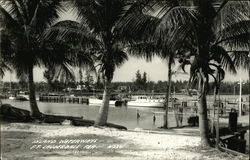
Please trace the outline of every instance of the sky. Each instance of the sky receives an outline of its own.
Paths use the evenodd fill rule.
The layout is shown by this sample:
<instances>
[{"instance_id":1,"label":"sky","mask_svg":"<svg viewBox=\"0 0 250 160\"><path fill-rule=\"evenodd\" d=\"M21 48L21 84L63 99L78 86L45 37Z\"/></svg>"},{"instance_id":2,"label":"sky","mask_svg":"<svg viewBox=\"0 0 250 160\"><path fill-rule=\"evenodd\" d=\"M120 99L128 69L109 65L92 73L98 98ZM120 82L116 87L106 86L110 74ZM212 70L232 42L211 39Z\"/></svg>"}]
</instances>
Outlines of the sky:
<instances>
[{"instance_id":1,"label":"sky","mask_svg":"<svg viewBox=\"0 0 250 160\"><path fill-rule=\"evenodd\" d=\"M128 61L124 63L121 67L116 69L114 76L113 81L118 82L125 82L132 81L134 80L136 71L140 69L141 73L146 72L148 77L148 80L157 82L157 81L161 80L162 81L166 81L167 79L167 71L168 73L167 61L156 57L151 61L153 62L148 62L147 63L145 59L140 59L133 57L130 56ZM248 81L248 75L246 71L240 70L239 70L237 75L233 75L227 72L226 71L226 76L224 81L230 81L234 82L239 81L240 77L244 81ZM37 82L46 81L43 77L43 73L44 69L38 68L34 68L34 80ZM76 19L73 13L69 10L67 12L60 15L60 17L59 21L64 20L76 20ZM3 81L17 81L16 76L15 78L15 73L9 74L11 73L6 73L4 77L3 76ZM186 74L180 74L173 76L173 81L180 80L188 80L189 76ZM176 64L174 68L175 71L178 67L178 64ZM187 66L187 70L188 72L188 68Z\"/></svg>"}]
</instances>

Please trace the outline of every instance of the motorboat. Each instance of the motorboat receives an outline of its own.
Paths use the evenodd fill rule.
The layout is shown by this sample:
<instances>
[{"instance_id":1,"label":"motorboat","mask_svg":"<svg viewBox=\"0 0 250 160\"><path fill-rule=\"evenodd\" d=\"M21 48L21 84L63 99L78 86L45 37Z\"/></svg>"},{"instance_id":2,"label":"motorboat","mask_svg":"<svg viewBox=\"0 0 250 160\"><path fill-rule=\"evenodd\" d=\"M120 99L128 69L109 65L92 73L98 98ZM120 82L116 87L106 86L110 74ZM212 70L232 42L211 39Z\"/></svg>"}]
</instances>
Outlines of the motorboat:
<instances>
[{"instance_id":1,"label":"motorboat","mask_svg":"<svg viewBox=\"0 0 250 160\"><path fill-rule=\"evenodd\" d=\"M101 105L103 100L102 99L94 98L89 98L89 104L100 105ZM109 103L111 105L115 105L116 100L110 100Z\"/></svg>"},{"instance_id":2,"label":"motorboat","mask_svg":"<svg viewBox=\"0 0 250 160\"><path fill-rule=\"evenodd\" d=\"M29 97L28 92L22 91L21 90L17 96L16 95L16 100L24 101L28 101L29 99Z\"/></svg>"},{"instance_id":3,"label":"motorboat","mask_svg":"<svg viewBox=\"0 0 250 160\"><path fill-rule=\"evenodd\" d=\"M16 96L12 95L10 95L9 98L11 100L15 100L16 98Z\"/></svg>"},{"instance_id":4,"label":"motorboat","mask_svg":"<svg viewBox=\"0 0 250 160\"><path fill-rule=\"evenodd\" d=\"M132 96L131 100L127 102L128 107L129 106L144 107L160 108L163 108L164 106L164 99L160 98L156 98L151 96Z\"/></svg>"},{"instance_id":5,"label":"motorboat","mask_svg":"<svg viewBox=\"0 0 250 160\"><path fill-rule=\"evenodd\" d=\"M16 96L16 100L23 101L29 101L30 100L29 96L29 92L25 91L20 91L18 95ZM39 97L36 97L36 101L39 101Z\"/></svg>"},{"instance_id":6,"label":"motorboat","mask_svg":"<svg viewBox=\"0 0 250 160\"><path fill-rule=\"evenodd\" d=\"M88 99L90 105L101 105L103 101L102 99L102 95L98 95L100 96L90 97L89 96L89 101ZM110 96L109 105L120 106L124 103L122 102L124 101L117 99L115 95L112 95Z\"/></svg>"}]
</instances>

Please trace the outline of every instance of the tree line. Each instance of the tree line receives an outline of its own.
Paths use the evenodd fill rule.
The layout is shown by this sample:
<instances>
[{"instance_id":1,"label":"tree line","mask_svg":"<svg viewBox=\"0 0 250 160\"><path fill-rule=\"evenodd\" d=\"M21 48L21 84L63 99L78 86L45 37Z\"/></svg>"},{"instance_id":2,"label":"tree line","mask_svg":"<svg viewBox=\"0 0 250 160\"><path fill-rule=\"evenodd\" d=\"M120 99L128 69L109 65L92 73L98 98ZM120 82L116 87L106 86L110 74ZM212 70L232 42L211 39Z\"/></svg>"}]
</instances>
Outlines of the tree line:
<instances>
[{"instance_id":1,"label":"tree line","mask_svg":"<svg viewBox=\"0 0 250 160\"><path fill-rule=\"evenodd\" d=\"M160 80L156 82L152 81L147 81L141 90L138 86L138 82L134 81L128 82L112 82L111 87L113 92L122 93L163 93L163 95L166 91L166 87L168 83L167 81L162 81ZM79 85L84 84L89 84L89 82L74 82L66 83L58 81L55 81L53 87L52 87L46 82L37 82L35 83L36 87L36 91L40 93L47 93L51 92L66 93L65 89L67 88L71 88L76 89L78 84ZM231 95L238 95L239 93L239 88L240 90L239 84L238 84L234 82L221 82L220 94ZM183 89L186 89L188 82L186 81L178 81L178 80L172 82L173 86L171 89L171 93L183 93ZM27 85L20 82L11 82L12 90L12 92L19 91L25 91L29 90ZM91 88L89 87L85 89L82 89L82 93L89 92L93 92L93 89L98 90L103 90L103 85L99 85L95 82L94 81ZM3 82L0 89L2 93L3 94L8 92L11 91L10 86L10 82ZM248 81L247 82L243 84L242 90L242 94L248 94L250 93L248 85L250 85ZM213 92L208 93L213 95Z\"/></svg>"}]
</instances>

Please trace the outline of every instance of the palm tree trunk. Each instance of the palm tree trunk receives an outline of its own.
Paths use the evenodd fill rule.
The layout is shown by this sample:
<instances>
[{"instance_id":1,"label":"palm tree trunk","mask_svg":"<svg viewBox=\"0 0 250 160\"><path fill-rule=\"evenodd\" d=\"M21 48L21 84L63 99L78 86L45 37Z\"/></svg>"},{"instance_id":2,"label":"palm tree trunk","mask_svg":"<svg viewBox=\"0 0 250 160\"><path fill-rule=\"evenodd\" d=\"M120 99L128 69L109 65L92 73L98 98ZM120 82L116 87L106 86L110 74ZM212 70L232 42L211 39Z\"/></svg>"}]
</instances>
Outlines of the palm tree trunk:
<instances>
[{"instance_id":1,"label":"palm tree trunk","mask_svg":"<svg viewBox=\"0 0 250 160\"><path fill-rule=\"evenodd\" d=\"M249 51L248 58L248 66L249 64L248 69L248 91L250 92L250 53ZM249 102L249 109L250 107L250 93L249 95L249 100L248 98Z\"/></svg>"},{"instance_id":2,"label":"palm tree trunk","mask_svg":"<svg viewBox=\"0 0 250 160\"><path fill-rule=\"evenodd\" d=\"M215 116L215 107L217 99L216 87L215 89L214 87L214 101L212 111L212 115L211 113L212 117L211 126L210 125L211 129L211 135L214 136L213 132L214 133Z\"/></svg>"},{"instance_id":3,"label":"palm tree trunk","mask_svg":"<svg viewBox=\"0 0 250 160\"><path fill-rule=\"evenodd\" d=\"M28 77L29 91L29 99L31 111L31 116L36 118L40 118L41 116L41 112L40 112L38 107L37 104L35 94L35 86L33 78L33 67L29 67L28 73Z\"/></svg>"},{"instance_id":4,"label":"palm tree trunk","mask_svg":"<svg viewBox=\"0 0 250 160\"><path fill-rule=\"evenodd\" d=\"M102 106L100 107L98 116L95 123L96 126L102 126L106 124L107 123L108 115L109 106L110 94L110 87L111 81L106 79L104 81L104 90L103 97Z\"/></svg>"},{"instance_id":5,"label":"palm tree trunk","mask_svg":"<svg viewBox=\"0 0 250 160\"><path fill-rule=\"evenodd\" d=\"M203 92L201 95L201 97L199 101L199 125L201 140L201 145L202 147L206 147L210 146L209 138L208 133L208 126L207 111L206 96Z\"/></svg>"},{"instance_id":6,"label":"palm tree trunk","mask_svg":"<svg viewBox=\"0 0 250 160\"><path fill-rule=\"evenodd\" d=\"M172 73L172 69L171 62L172 62L171 58L169 58L168 69L168 79L167 90L165 98L165 105L164 103L165 107L165 111L164 126L162 127L167 128L168 128L168 112L169 102L169 98L171 94L171 85Z\"/></svg>"},{"instance_id":7,"label":"palm tree trunk","mask_svg":"<svg viewBox=\"0 0 250 160\"><path fill-rule=\"evenodd\" d=\"M210 147L209 134L208 122L207 113L207 109L206 92L206 85L204 77L203 78L202 73L200 73L199 78L198 90L200 95L199 96L198 108L199 110L199 126L201 141L201 147L207 148L205 147Z\"/></svg>"}]
</instances>

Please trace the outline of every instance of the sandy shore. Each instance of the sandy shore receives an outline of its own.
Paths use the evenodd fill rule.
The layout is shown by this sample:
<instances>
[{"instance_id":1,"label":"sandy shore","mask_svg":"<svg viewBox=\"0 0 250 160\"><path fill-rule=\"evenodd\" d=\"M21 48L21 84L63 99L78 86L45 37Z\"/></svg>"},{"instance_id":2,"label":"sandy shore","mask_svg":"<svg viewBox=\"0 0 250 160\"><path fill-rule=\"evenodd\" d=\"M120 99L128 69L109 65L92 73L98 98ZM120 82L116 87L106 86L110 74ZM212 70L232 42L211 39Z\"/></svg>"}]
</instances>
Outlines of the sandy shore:
<instances>
[{"instance_id":1,"label":"sandy shore","mask_svg":"<svg viewBox=\"0 0 250 160\"><path fill-rule=\"evenodd\" d=\"M2 147L3 159L14 160L49 159L63 160L70 159L75 160L79 159L84 160L135 160L182 160L186 159L225 160L229 160L250 159L247 157L235 156L212 149L203 150L199 148L200 141L198 128L187 128L166 130L149 131L138 129L131 131L124 131L108 128L84 127L76 127L68 125L56 125L24 123L6 123L1 125L2 137Z\"/></svg>"}]
</instances>

